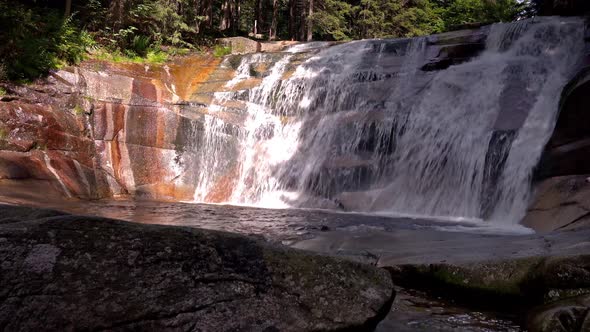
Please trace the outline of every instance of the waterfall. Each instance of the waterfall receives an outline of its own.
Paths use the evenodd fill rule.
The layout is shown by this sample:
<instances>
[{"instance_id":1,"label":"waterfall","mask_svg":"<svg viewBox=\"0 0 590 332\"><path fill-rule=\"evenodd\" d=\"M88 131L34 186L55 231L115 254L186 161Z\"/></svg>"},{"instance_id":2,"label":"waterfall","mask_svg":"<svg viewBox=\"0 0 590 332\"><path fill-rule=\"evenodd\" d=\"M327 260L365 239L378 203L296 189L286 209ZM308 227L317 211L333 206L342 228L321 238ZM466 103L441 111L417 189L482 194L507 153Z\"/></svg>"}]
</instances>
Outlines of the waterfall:
<instances>
[{"instance_id":1,"label":"waterfall","mask_svg":"<svg viewBox=\"0 0 590 332\"><path fill-rule=\"evenodd\" d=\"M225 85L230 90L253 79L252 67L265 61L272 67L254 88L216 94L215 101L222 111L229 100L244 102L244 120L238 137L239 147L228 203L278 207L290 206L340 208L357 211L451 218L487 219L497 223L517 223L524 214L529 199L531 174L553 129L561 91L582 57L583 23L581 19L539 18L488 27L486 47L482 53L466 62L435 71L423 69L429 54L429 38L357 41L331 46L327 43L298 46L280 55L260 54L244 56L233 79ZM207 169L215 169L221 154L216 152L215 132L223 123L208 123L203 130L208 131L203 158L209 158ZM195 199L203 202L215 179L216 174L199 176ZM309 52L305 61L299 65L294 59L299 52Z\"/></svg>"}]
</instances>

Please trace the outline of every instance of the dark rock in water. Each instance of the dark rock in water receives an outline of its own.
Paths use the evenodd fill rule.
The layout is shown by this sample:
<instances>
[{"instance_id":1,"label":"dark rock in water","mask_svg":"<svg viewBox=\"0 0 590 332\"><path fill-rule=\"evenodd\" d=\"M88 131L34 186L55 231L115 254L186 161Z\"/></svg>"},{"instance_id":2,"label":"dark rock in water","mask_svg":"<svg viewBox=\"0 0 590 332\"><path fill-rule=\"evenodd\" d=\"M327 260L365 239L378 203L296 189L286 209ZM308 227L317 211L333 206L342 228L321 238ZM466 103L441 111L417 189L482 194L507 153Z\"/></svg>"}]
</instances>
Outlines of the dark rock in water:
<instances>
[{"instance_id":1,"label":"dark rock in water","mask_svg":"<svg viewBox=\"0 0 590 332\"><path fill-rule=\"evenodd\" d=\"M479 262L463 264L402 265L389 268L393 275L396 284L419 289L425 289L444 294L478 306L501 308L524 308L569 297L573 295L590 294L590 256L586 255L562 257L535 257L498 261ZM481 301L482 297L486 297L486 301Z\"/></svg>"},{"instance_id":2,"label":"dark rock in water","mask_svg":"<svg viewBox=\"0 0 590 332\"><path fill-rule=\"evenodd\" d=\"M545 0L541 1L537 1L540 3L540 7L539 14L548 16L553 15L563 15L578 16L590 11L590 3L586 0Z\"/></svg>"},{"instance_id":3,"label":"dark rock in water","mask_svg":"<svg viewBox=\"0 0 590 332\"><path fill-rule=\"evenodd\" d=\"M430 59L428 63L420 68L424 71L431 71L447 69L448 67L468 61L482 52L485 48L485 44L483 42L479 43L459 44L441 46L439 52L435 58Z\"/></svg>"},{"instance_id":4,"label":"dark rock in water","mask_svg":"<svg viewBox=\"0 0 590 332\"><path fill-rule=\"evenodd\" d=\"M510 149L516 135L516 131L494 131L489 143L486 155L483 182L481 196L481 216L483 219L487 219L492 215L494 206L498 199L498 183L503 173Z\"/></svg>"},{"instance_id":5,"label":"dark rock in water","mask_svg":"<svg viewBox=\"0 0 590 332\"><path fill-rule=\"evenodd\" d=\"M500 261L477 262L466 264L457 264L405 265L390 267L395 283L407 287L421 289L441 295L445 298L465 303L478 308L491 308L508 313L524 313L528 311L526 324L529 332L578 332L590 331L590 256L581 255L564 257L534 257Z\"/></svg>"},{"instance_id":6,"label":"dark rock in water","mask_svg":"<svg viewBox=\"0 0 590 332\"><path fill-rule=\"evenodd\" d=\"M534 175L536 182L536 195L524 219L523 224L536 230L545 232L561 229L575 228L590 225L590 216L585 206L590 196L586 179L590 173L590 136L588 132L587 125L590 120L590 113L586 111L590 106L590 45L588 37L590 30L589 20L587 21L585 31L585 55L577 74L564 89L561 96L558 118L552 135L546 146L541 159ZM581 13L584 7L590 10L590 2L584 1L569 1L545 1L546 6L568 6L577 7L577 14Z\"/></svg>"},{"instance_id":7,"label":"dark rock in water","mask_svg":"<svg viewBox=\"0 0 590 332\"><path fill-rule=\"evenodd\" d=\"M472 305L495 308L505 306L512 308L521 307L526 299L525 291L522 287L527 278L529 273L542 259L536 258L496 262L481 262L461 265L445 264L417 265L403 265L390 268L394 277L394 283L411 288L423 289L461 300ZM485 302L480 300L486 298Z\"/></svg>"},{"instance_id":8,"label":"dark rock in water","mask_svg":"<svg viewBox=\"0 0 590 332\"><path fill-rule=\"evenodd\" d=\"M568 299L537 308L528 315L528 320L527 327L530 332L581 332L590 331L590 296L588 295Z\"/></svg>"},{"instance_id":9,"label":"dark rock in water","mask_svg":"<svg viewBox=\"0 0 590 332\"><path fill-rule=\"evenodd\" d=\"M136 224L101 218L76 216L32 209L0 205L0 215L19 220L0 224L0 326L6 330L163 330L186 331L272 331L370 330L389 312L394 296L392 281L387 271L360 264L280 247L238 235L193 229Z\"/></svg>"},{"instance_id":10,"label":"dark rock in water","mask_svg":"<svg viewBox=\"0 0 590 332\"><path fill-rule=\"evenodd\" d=\"M588 158L590 147L590 136L587 129L587 124L590 120L590 115L587 111L590 104L590 64L565 88L562 97L559 117L553 135L548 143L536 175L537 179L542 179L554 176L558 176L584 174L590 173L590 158Z\"/></svg>"}]
</instances>

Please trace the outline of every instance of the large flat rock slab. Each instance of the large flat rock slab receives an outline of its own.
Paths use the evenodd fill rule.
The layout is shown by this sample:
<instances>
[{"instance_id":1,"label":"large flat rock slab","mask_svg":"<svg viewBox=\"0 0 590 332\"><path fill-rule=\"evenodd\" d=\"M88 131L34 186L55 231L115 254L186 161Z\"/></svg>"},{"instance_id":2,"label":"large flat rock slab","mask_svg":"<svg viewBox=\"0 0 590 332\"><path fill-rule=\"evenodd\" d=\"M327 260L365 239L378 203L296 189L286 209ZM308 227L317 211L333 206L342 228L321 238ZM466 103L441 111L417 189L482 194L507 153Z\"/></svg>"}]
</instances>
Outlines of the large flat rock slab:
<instances>
[{"instance_id":1,"label":"large flat rock slab","mask_svg":"<svg viewBox=\"0 0 590 332\"><path fill-rule=\"evenodd\" d=\"M227 233L190 228L135 224L110 219L78 216L24 207L0 205L0 305L0 328L7 330L151 330L199 331L276 331L371 330L388 312L395 296L389 272L371 266L276 246L251 238Z\"/></svg>"}]
</instances>

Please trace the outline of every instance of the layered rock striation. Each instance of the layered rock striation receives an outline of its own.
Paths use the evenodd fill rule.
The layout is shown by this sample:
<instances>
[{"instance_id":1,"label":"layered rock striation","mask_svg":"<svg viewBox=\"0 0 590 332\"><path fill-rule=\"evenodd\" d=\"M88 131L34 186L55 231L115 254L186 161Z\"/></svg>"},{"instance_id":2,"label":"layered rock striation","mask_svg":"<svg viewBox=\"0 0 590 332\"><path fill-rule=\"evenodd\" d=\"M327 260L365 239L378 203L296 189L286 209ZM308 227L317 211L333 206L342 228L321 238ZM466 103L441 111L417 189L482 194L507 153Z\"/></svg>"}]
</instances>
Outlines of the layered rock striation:
<instances>
[{"instance_id":1,"label":"layered rock striation","mask_svg":"<svg viewBox=\"0 0 590 332\"><path fill-rule=\"evenodd\" d=\"M26 190L18 190L19 185L44 191L54 196L90 199L125 196L167 200L193 200L199 183L208 182L200 200L211 202L226 202L232 194L231 190L237 179L239 144L237 137L242 134L249 100L248 95L270 75L273 65L284 56L279 53L260 53L254 55L247 68L240 68L243 55L231 55L223 59L204 55L190 56L165 65L113 64L92 61L75 68L68 68L52 73L47 79L28 86L3 85L7 92L0 103L0 178L5 196L18 192L27 195ZM477 55L485 46L486 28L453 32L428 38L428 58L424 64L423 71L443 69ZM302 48L303 52L294 52L282 78L288 80L299 64L330 43L321 43L316 47ZM222 162L210 166L205 160L205 145L215 143L221 147L215 151ZM199 179L209 167L215 167L215 177L207 180ZM282 51L288 44L265 45L265 51ZM212 123L216 128L212 135L204 129ZM225 97L230 92L232 99Z\"/></svg>"}]
</instances>

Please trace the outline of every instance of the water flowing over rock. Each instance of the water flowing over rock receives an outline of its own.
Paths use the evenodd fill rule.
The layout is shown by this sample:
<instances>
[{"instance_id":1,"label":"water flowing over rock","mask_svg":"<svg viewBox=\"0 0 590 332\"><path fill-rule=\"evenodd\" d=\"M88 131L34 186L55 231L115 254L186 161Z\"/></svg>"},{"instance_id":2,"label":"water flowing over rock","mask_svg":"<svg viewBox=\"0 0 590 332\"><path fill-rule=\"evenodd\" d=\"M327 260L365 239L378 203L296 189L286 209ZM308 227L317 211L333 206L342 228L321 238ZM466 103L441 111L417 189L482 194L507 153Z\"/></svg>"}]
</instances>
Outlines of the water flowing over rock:
<instances>
[{"instance_id":1,"label":"water flowing over rock","mask_svg":"<svg viewBox=\"0 0 590 332\"><path fill-rule=\"evenodd\" d=\"M246 85L255 80L261 81L255 88L216 94L213 103L220 106L218 112L228 112L223 103L243 101L247 119L238 137L240 144L233 192L224 200L235 203L271 206L335 206L373 212L479 219L496 219L506 223L515 223L524 215L529 198L530 178L553 127L562 89L575 73L583 53L584 24L581 19L544 18L508 24L495 24L470 33L401 40L370 40L353 42L322 49L298 66L295 54L274 55L256 54L242 57L236 77L226 84L226 88ZM256 77L256 67L271 62L271 68L263 78ZM217 160L208 169L208 173L216 173ZM363 201L362 205L347 206L348 201ZM194 196L202 201L208 189ZM224 156L211 152L208 156ZM210 131L220 130L214 125Z\"/></svg>"},{"instance_id":2,"label":"water flowing over rock","mask_svg":"<svg viewBox=\"0 0 590 332\"><path fill-rule=\"evenodd\" d=\"M12 91L0 107L8 111L0 129L0 181L32 181L48 183L52 191L73 197L135 196L163 200L242 204L270 207L311 207L454 219L492 220L497 223L516 224L524 215L530 199L531 176L555 125L561 92L581 67L585 52L585 21L580 18L547 17L411 39L367 40L344 43L311 42L271 52L227 56L223 59L205 56L185 58L164 66L125 65L93 63L54 73L47 84L61 96L49 103L23 98L34 90Z\"/></svg>"}]
</instances>

